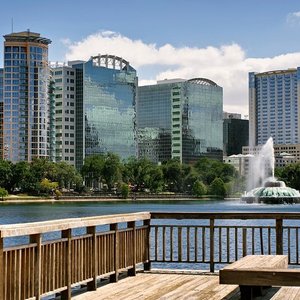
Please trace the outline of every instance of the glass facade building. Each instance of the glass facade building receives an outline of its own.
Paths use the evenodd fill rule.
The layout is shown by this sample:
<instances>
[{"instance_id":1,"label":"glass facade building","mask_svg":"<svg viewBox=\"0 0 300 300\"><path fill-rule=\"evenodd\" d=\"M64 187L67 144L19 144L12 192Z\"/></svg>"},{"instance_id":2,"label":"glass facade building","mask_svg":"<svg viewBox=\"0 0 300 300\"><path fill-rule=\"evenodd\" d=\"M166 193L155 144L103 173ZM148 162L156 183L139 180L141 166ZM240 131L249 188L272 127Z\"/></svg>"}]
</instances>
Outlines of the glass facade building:
<instances>
[{"instance_id":1,"label":"glass facade building","mask_svg":"<svg viewBox=\"0 0 300 300\"><path fill-rule=\"evenodd\" d=\"M0 68L0 158L3 158L3 123L3 86L4 80L3 75L4 77L4 72L3 68Z\"/></svg>"},{"instance_id":2,"label":"glass facade building","mask_svg":"<svg viewBox=\"0 0 300 300\"><path fill-rule=\"evenodd\" d=\"M207 157L216 158L222 160L223 136L223 93L222 88L212 81L207 79L199 78L188 80L167 80L159 81L156 85L144 86L139 87L138 91L137 110L137 119L138 157L146 157L156 163L166 161L172 158L177 158L184 163L193 163L201 157Z\"/></svg>"},{"instance_id":3,"label":"glass facade building","mask_svg":"<svg viewBox=\"0 0 300 300\"><path fill-rule=\"evenodd\" d=\"M3 158L13 162L22 161L30 161L35 157L50 157L50 141L51 137L50 130L50 102L48 97L49 79L48 54L48 46L51 42L49 39L41 37L40 34L27 31L23 32L13 33L4 36L4 68L3 101Z\"/></svg>"},{"instance_id":4,"label":"glass facade building","mask_svg":"<svg viewBox=\"0 0 300 300\"><path fill-rule=\"evenodd\" d=\"M136 72L127 61L119 57L108 55L100 55L91 58L89 61L72 64L72 68L76 69L76 167L81 168L85 157L90 155L111 152L118 154L123 159L136 155L136 137L135 130L136 116L135 109L137 82Z\"/></svg>"},{"instance_id":5,"label":"glass facade building","mask_svg":"<svg viewBox=\"0 0 300 300\"><path fill-rule=\"evenodd\" d=\"M250 146L260 145L265 144L269 137L273 138L274 144L298 144L300 141L300 130L299 126L300 114L299 108L300 102L300 68L283 70L260 73L249 73L249 136Z\"/></svg>"},{"instance_id":6,"label":"glass facade building","mask_svg":"<svg viewBox=\"0 0 300 300\"><path fill-rule=\"evenodd\" d=\"M223 152L224 156L230 156L236 154L241 154L243 146L248 146L249 140L249 120L242 119L238 119L229 117L229 118L224 119L223 124Z\"/></svg>"}]
</instances>

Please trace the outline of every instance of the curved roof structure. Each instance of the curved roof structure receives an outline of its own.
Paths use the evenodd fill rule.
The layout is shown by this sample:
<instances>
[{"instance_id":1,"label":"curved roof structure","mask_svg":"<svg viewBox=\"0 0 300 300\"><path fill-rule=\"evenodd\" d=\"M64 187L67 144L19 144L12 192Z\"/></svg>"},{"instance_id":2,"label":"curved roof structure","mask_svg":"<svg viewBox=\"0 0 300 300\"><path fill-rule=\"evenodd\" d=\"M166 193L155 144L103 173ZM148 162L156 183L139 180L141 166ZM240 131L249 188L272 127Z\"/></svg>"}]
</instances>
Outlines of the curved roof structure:
<instances>
[{"instance_id":1,"label":"curved roof structure","mask_svg":"<svg viewBox=\"0 0 300 300\"><path fill-rule=\"evenodd\" d=\"M219 86L216 83L211 80L204 78L194 78L187 81L189 82L202 85L211 86Z\"/></svg>"},{"instance_id":2,"label":"curved roof structure","mask_svg":"<svg viewBox=\"0 0 300 300\"><path fill-rule=\"evenodd\" d=\"M51 40L47 38L41 37L39 33L30 32L29 30L27 31L26 31L15 33L8 34L3 36L5 38L6 42L32 42L39 43L47 45L51 43Z\"/></svg>"},{"instance_id":3,"label":"curved roof structure","mask_svg":"<svg viewBox=\"0 0 300 300\"><path fill-rule=\"evenodd\" d=\"M100 67L100 66L103 67L114 69L124 70L128 70L131 68L129 62L122 58L114 55L107 55L109 54L102 55L98 54L97 56L93 56L89 59L92 60L94 65Z\"/></svg>"}]
</instances>

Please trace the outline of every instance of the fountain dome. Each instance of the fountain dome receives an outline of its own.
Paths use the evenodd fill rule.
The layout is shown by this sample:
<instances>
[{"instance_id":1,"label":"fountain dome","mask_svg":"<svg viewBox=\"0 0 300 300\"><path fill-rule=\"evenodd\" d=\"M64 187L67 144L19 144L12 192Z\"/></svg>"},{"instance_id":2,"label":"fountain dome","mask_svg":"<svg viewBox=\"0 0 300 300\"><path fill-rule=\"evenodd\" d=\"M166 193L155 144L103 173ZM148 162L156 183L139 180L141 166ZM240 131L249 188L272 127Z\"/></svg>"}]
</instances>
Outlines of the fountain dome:
<instances>
[{"instance_id":1,"label":"fountain dome","mask_svg":"<svg viewBox=\"0 0 300 300\"><path fill-rule=\"evenodd\" d=\"M288 187L287 187L283 181L278 181L274 178L268 178L262 187L255 188L250 191L242 196L242 200L248 202L246 203L251 203L255 202L260 203L260 202L274 204L296 203L300 202L300 194L298 190Z\"/></svg>"}]
</instances>

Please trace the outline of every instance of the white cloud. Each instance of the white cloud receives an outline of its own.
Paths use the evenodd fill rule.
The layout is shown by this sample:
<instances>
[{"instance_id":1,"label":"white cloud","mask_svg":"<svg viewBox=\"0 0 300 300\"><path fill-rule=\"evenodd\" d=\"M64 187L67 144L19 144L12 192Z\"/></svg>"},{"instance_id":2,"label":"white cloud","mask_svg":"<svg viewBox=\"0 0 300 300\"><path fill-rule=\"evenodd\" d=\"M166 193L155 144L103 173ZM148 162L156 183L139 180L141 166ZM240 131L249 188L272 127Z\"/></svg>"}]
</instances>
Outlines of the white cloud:
<instances>
[{"instance_id":1,"label":"white cloud","mask_svg":"<svg viewBox=\"0 0 300 300\"><path fill-rule=\"evenodd\" d=\"M287 22L288 24L293 26L298 25L300 25L300 11L296 11L298 12L293 12L288 14L287 17Z\"/></svg>"},{"instance_id":2,"label":"white cloud","mask_svg":"<svg viewBox=\"0 0 300 300\"><path fill-rule=\"evenodd\" d=\"M120 56L129 61L132 66L137 69L140 85L153 84L158 80L164 79L179 78L189 79L197 77L202 77L210 79L214 81L219 85L223 87L224 97L224 110L231 112L239 112L243 114L248 114L248 72L254 71L260 72L279 69L292 68L300 66L300 52L284 54L278 56L266 58L251 58L247 57L245 52L240 45L234 43L228 45L224 45L218 48L210 46L205 48L189 47L181 47L177 48L169 44L158 46L155 44L147 44L140 40L133 40L114 32L106 31L90 35L81 41L67 44L68 50L66 56L66 60L89 59L90 56L101 54L112 54Z\"/></svg>"}]
</instances>

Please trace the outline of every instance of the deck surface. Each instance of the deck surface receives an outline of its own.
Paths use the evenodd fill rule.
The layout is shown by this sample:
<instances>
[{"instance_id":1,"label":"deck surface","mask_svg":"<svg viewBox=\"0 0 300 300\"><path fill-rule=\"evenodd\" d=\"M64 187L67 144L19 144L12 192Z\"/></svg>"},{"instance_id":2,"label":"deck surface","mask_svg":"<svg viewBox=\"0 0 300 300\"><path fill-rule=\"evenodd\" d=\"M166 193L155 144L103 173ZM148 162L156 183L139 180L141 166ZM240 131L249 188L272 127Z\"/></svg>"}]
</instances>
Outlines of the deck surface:
<instances>
[{"instance_id":1,"label":"deck surface","mask_svg":"<svg viewBox=\"0 0 300 300\"><path fill-rule=\"evenodd\" d=\"M153 272L139 273L134 277L128 277L121 279L116 283L111 283L98 287L97 291L85 292L73 297L74 300L98 300L102 299L109 300L131 300L135 299L138 300L143 299L152 300L159 299L168 300L180 299L221 300L236 300L240 299L239 289L237 285L219 285L219 276L215 275L191 274ZM256 297L255 300L300 300L300 287L274 287L269 289L265 295L260 297Z\"/></svg>"},{"instance_id":2,"label":"deck surface","mask_svg":"<svg viewBox=\"0 0 300 300\"><path fill-rule=\"evenodd\" d=\"M172 274L154 273L139 273L134 277L127 277L118 281L117 283L110 283L97 289L97 291L83 293L72 298L75 300L97 300L104 299L108 300L123 299L129 300L134 299L146 299L150 300L159 299L201 299L205 300L234 299L238 299L235 295L239 294L239 289L237 285L219 285L219 277L216 275L182 274Z\"/></svg>"}]
</instances>

